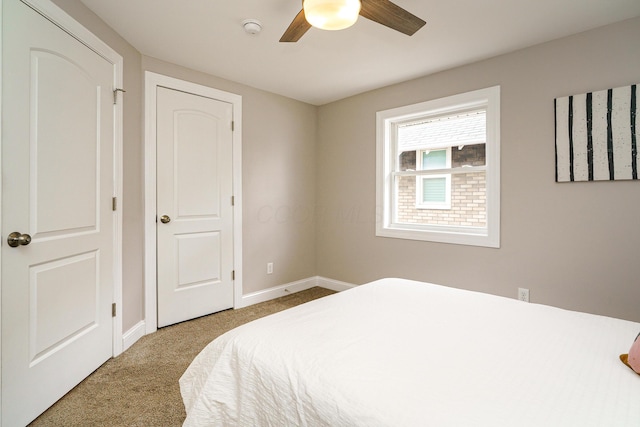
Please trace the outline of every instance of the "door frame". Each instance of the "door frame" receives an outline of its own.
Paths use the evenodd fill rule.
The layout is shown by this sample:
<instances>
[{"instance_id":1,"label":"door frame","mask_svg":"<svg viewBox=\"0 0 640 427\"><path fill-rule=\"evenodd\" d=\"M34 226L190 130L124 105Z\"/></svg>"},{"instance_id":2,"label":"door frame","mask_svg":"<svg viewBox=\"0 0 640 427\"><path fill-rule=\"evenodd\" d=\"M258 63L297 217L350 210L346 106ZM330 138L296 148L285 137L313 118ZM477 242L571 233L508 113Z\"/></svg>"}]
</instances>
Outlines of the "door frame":
<instances>
[{"instance_id":1,"label":"door frame","mask_svg":"<svg viewBox=\"0 0 640 427\"><path fill-rule=\"evenodd\" d=\"M123 178L122 160L123 144L123 97L119 97L119 101L114 106L114 168L113 172L114 188L114 195L118 201L118 208L114 213L114 280L113 287L114 291L113 300L117 307L116 314L112 319L112 356L115 357L122 353L123 349L122 330L122 268ZM114 78L112 90L123 88L123 60L122 56L50 0L19 0L28 6L79 41L112 64L114 71ZM2 164L0 160L0 226L2 222L2 208L1 204L2 198ZM0 73L0 115L2 107L2 73ZM0 31L0 71L2 68L2 35ZM0 0L0 23L2 20L2 0ZM3 145L0 121L0 147ZM0 332L1 328L1 293L0 293ZM0 236L4 236L6 231L0 229ZM0 338L0 357L2 351ZM0 250L0 265L2 256ZM0 290L1 288L1 273L0 275ZM0 369L0 382L2 381ZM0 402L2 397L0 389Z\"/></svg>"},{"instance_id":2,"label":"door frame","mask_svg":"<svg viewBox=\"0 0 640 427\"><path fill-rule=\"evenodd\" d=\"M232 134L232 174L234 203L233 216L233 232L234 308L241 306L242 290L242 103L242 96L145 70L145 152L144 156L145 168L144 236L145 248L144 260L145 292L144 302L145 306L144 323L145 335L157 331L157 237L156 233L157 215L157 190L156 175L157 171L156 156L157 152L156 129L156 117L157 87L163 87L214 99L232 104L233 112L234 130Z\"/></svg>"}]
</instances>

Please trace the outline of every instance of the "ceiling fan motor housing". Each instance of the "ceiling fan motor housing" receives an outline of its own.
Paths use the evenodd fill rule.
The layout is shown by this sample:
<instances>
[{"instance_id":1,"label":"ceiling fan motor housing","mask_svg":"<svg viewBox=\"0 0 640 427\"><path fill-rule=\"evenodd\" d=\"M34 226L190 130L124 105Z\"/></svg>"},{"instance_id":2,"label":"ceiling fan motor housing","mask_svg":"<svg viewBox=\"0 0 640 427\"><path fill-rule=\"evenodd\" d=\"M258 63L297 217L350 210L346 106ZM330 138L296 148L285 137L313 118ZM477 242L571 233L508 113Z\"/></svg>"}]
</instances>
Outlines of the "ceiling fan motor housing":
<instances>
[{"instance_id":1,"label":"ceiling fan motor housing","mask_svg":"<svg viewBox=\"0 0 640 427\"><path fill-rule=\"evenodd\" d=\"M347 28L351 26L357 21L361 6L360 0L304 0L303 7L307 21L314 27L327 30L339 30Z\"/></svg>"}]
</instances>

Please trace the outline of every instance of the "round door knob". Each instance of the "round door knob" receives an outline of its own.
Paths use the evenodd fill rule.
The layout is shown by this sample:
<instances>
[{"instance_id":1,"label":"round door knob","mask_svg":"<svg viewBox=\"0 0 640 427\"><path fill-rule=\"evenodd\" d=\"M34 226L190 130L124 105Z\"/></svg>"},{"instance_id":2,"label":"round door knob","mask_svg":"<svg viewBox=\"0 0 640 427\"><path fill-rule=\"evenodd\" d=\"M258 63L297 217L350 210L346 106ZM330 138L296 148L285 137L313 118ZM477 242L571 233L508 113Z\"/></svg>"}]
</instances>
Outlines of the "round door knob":
<instances>
[{"instance_id":1,"label":"round door knob","mask_svg":"<svg viewBox=\"0 0 640 427\"><path fill-rule=\"evenodd\" d=\"M10 247L26 246L27 245L32 241L31 236L28 234L22 234L18 232L14 232L10 234L9 235L7 240Z\"/></svg>"},{"instance_id":2,"label":"round door knob","mask_svg":"<svg viewBox=\"0 0 640 427\"><path fill-rule=\"evenodd\" d=\"M171 218L167 215L162 215L160 219L162 223L164 223L165 224L170 222L171 220Z\"/></svg>"}]
</instances>

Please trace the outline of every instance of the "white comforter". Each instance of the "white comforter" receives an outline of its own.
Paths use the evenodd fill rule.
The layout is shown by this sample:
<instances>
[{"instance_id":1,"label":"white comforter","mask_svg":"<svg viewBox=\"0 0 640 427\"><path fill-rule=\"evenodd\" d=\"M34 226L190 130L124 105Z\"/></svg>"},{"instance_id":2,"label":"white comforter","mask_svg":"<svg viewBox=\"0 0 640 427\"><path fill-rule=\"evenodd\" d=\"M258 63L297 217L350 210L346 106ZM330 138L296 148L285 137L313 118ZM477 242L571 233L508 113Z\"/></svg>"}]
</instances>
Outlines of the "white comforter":
<instances>
[{"instance_id":1,"label":"white comforter","mask_svg":"<svg viewBox=\"0 0 640 427\"><path fill-rule=\"evenodd\" d=\"M640 426L640 377L619 361L619 354L627 352L640 329L640 323L570 311L495 296L400 279L384 279L281 312L236 328L213 341L198 355L179 382L187 413L184 426L408 426L539 427Z\"/></svg>"}]
</instances>

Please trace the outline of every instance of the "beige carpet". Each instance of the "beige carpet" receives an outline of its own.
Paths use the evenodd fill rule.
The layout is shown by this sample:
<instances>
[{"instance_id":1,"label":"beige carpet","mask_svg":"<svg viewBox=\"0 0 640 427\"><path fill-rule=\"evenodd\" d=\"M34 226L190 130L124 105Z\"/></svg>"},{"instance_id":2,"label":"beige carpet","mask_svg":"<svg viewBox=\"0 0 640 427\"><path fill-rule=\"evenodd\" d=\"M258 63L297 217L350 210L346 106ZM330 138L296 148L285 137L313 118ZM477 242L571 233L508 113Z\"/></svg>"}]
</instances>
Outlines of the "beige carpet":
<instances>
[{"instance_id":1,"label":"beige carpet","mask_svg":"<svg viewBox=\"0 0 640 427\"><path fill-rule=\"evenodd\" d=\"M317 287L311 289L241 309L225 311L161 329L156 333L143 337L119 357L108 361L33 422L30 426L129 426L160 427L181 426L186 416L179 391L178 380L194 357L212 340L226 331L250 321L333 293L329 290Z\"/></svg>"}]
</instances>

